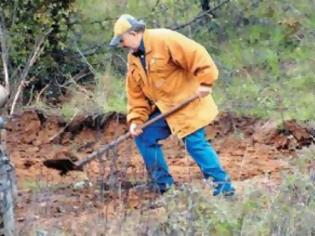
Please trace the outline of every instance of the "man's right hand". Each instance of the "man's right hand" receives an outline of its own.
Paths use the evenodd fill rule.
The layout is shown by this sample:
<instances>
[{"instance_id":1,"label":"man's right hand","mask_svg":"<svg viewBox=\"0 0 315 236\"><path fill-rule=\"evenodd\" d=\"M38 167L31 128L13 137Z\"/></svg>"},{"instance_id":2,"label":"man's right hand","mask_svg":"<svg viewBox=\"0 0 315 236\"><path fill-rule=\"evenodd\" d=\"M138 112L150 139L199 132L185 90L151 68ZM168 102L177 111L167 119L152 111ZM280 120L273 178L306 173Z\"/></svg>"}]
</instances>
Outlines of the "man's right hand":
<instances>
[{"instance_id":1,"label":"man's right hand","mask_svg":"<svg viewBox=\"0 0 315 236\"><path fill-rule=\"evenodd\" d=\"M129 132L131 133L132 137L136 137L143 133L143 130L139 127L140 126L134 123L131 123L131 124L129 128Z\"/></svg>"}]
</instances>

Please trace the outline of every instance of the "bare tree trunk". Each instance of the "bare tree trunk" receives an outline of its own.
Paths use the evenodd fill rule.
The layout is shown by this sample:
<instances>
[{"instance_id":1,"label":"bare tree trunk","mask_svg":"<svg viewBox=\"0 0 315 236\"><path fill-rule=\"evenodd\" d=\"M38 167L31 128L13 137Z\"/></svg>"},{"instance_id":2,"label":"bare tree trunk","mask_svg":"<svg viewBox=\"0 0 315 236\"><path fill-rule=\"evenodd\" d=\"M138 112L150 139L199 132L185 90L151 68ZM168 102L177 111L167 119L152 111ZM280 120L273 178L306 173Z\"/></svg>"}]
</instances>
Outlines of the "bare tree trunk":
<instances>
[{"instance_id":1,"label":"bare tree trunk","mask_svg":"<svg viewBox=\"0 0 315 236\"><path fill-rule=\"evenodd\" d=\"M14 199L16 196L16 185L15 172L13 167L4 153L1 150L0 157L0 236L12 236L16 235L15 229L14 210Z\"/></svg>"},{"instance_id":2,"label":"bare tree trunk","mask_svg":"<svg viewBox=\"0 0 315 236\"><path fill-rule=\"evenodd\" d=\"M8 67L8 50L6 42L6 31L5 27L3 14L1 10L0 15L0 40L1 56L3 68L3 72L5 84L4 86L0 85L0 107L2 107L5 103L6 102L8 97L10 94L9 72Z\"/></svg>"}]
</instances>

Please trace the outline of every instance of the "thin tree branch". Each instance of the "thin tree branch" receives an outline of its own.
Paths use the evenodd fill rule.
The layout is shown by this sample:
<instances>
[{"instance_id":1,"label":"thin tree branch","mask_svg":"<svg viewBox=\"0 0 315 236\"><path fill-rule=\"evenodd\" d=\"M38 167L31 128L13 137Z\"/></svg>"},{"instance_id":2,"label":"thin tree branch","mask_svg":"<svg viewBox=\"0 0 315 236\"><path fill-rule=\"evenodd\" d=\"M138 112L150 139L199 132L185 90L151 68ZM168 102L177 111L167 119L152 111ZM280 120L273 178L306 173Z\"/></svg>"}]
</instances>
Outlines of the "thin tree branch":
<instances>
[{"instance_id":1,"label":"thin tree branch","mask_svg":"<svg viewBox=\"0 0 315 236\"><path fill-rule=\"evenodd\" d=\"M82 57L82 54L85 58L86 57L93 55L97 53L102 49L106 47L108 47L106 43L100 43L98 44L93 46L86 49L81 50L81 53L78 52L72 55L72 57L79 58L77 57Z\"/></svg>"},{"instance_id":2,"label":"thin tree branch","mask_svg":"<svg viewBox=\"0 0 315 236\"><path fill-rule=\"evenodd\" d=\"M13 114L16 104L20 94L22 93L23 89L27 86L28 86L29 83L35 79L35 77L34 77L30 79L30 81L25 82L27 81L23 80L21 81L17 91L15 95L14 99L12 103L10 114L11 115Z\"/></svg>"},{"instance_id":3,"label":"thin tree branch","mask_svg":"<svg viewBox=\"0 0 315 236\"><path fill-rule=\"evenodd\" d=\"M160 3L160 0L157 0L155 4L154 5L154 6L151 10L151 12L154 12L157 8Z\"/></svg>"},{"instance_id":4,"label":"thin tree branch","mask_svg":"<svg viewBox=\"0 0 315 236\"><path fill-rule=\"evenodd\" d=\"M39 103L40 99L40 98L43 93L49 86L49 84L47 84L38 94L36 98L36 102Z\"/></svg>"},{"instance_id":5,"label":"thin tree branch","mask_svg":"<svg viewBox=\"0 0 315 236\"><path fill-rule=\"evenodd\" d=\"M112 54L118 58L122 61L123 61L124 64L127 65L127 63L126 59L125 59L120 55L116 53L117 54Z\"/></svg>"},{"instance_id":6,"label":"thin tree branch","mask_svg":"<svg viewBox=\"0 0 315 236\"><path fill-rule=\"evenodd\" d=\"M91 73L93 72L89 71L85 73L82 69L82 71L75 75L74 75L72 79L74 80L72 81L71 79L67 81L64 84L63 82L63 86L65 86L65 87L70 84L74 82L73 81L77 82L81 79L87 76L93 74ZM68 77L66 78L71 78L71 76L63 75L66 76ZM59 83L58 85L60 85Z\"/></svg>"},{"instance_id":7,"label":"thin tree branch","mask_svg":"<svg viewBox=\"0 0 315 236\"><path fill-rule=\"evenodd\" d=\"M91 98L92 96L92 94L86 89L82 86L79 85L71 76L67 76L69 82L75 85L87 98ZM67 86L61 85L59 86L67 89Z\"/></svg>"},{"instance_id":8,"label":"thin tree branch","mask_svg":"<svg viewBox=\"0 0 315 236\"><path fill-rule=\"evenodd\" d=\"M17 101L21 92L22 92L23 86L25 83L25 81L31 67L32 67L41 51L42 51L44 47L43 46L44 41L47 36L52 30L51 28L48 32L43 35L37 43L36 42L35 48L26 65L24 68L23 73L22 71L20 86L19 84L18 90L14 98L10 111L10 115L12 115L14 112Z\"/></svg>"},{"instance_id":9,"label":"thin tree branch","mask_svg":"<svg viewBox=\"0 0 315 236\"><path fill-rule=\"evenodd\" d=\"M48 32L43 35L37 43L36 42L35 48L31 57L29 57L29 59L23 71L21 76L21 80L25 80L28 74L31 67L32 67L41 51L42 51L44 47L42 47L43 43L47 36L48 35L51 33L52 29L51 28Z\"/></svg>"},{"instance_id":10,"label":"thin tree branch","mask_svg":"<svg viewBox=\"0 0 315 236\"><path fill-rule=\"evenodd\" d=\"M92 65L90 64L85 56L79 48L77 45L77 50L80 55L85 62L88 66L91 72L95 75L96 75L96 73Z\"/></svg>"},{"instance_id":11,"label":"thin tree branch","mask_svg":"<svg viewBox=\"0 0 315 236\"><path fill-rule=\"evenodd\" d=\"M14 81L15 79L18 75L19 74L21 73L21 69L22 65L21 63L18 67L13 70L13 72L11 72L11 81Z\"/></svg>"},{"instance_id":12,"label":"thin tree branch","mask_svg":"<svg viewBox=\"0 0 315 236\"><path fill-rule=\"evenodd\" d=\"M194 18L190 21L186 23L180 25L176 27L169 27L174 30L178 30L182 28L187 27L189 25L190 25L196 21L204 17L204 16L209 14L210 13L211 13L222 6L223 5L229 2L231 0L226 0L220 3L220 4L213 8L203 12L201 14Z\"/></svg>"},{"instance_id":13,"label":"thin tree branch","mask_svg":"<svg viewBox=\"0 0 315 236\"><path fill-rule=\"evenodd\" d=\"M13 12L12 17L11 27L13 27L15 25L17 13L18 4L18 0L14 0Z\"/></svg>"},{"instance_id":14,"label":"thin tree branch","mask_svg":"<svg viewBox=\"0 0 315 236\"><path fill-rule=\"evenodd\" d=\"M115 19L115 21L119 18L115 17L116 18L109 17L107 17L101 20L97 20L89 22L88 24L102 24L103 22L110 21L114 21Z\"/></svg>"},{"instance_id":15,"label":"thin tree branch","mask_svg":"<svg viewBox=\"0 0 315 236\"><path fill-rule=\"evenodd\" d=\"M29 106L33 100L34 94L34 92L35 86L33 85L30 90L30 96L28 102L27 101L26 106Z\"/></svg>"},{"instance_id":16,"label":"thin tree branch","mask_svg":"<svg viewBox=\"0 0 315 236\"><path fill-rule=\"evenodd\" d=\"M48 143L50 143L62 134L63 134L66 129L73 121L77 115L78 115L79 111L76 111L74 115L72 117L70 121L57 133L48 140Z\"/></svg>"}]
</instances>

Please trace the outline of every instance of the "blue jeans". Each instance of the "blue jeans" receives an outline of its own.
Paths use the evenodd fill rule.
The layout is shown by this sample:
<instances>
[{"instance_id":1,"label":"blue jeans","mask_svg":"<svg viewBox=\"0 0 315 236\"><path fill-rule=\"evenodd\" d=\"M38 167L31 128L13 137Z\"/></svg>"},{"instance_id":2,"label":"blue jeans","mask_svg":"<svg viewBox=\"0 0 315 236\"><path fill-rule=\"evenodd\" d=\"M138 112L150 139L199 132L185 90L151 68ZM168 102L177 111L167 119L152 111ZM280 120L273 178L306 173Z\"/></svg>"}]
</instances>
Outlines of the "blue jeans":
<instances>
[{"instance_id":1,"label":"blue jeans","mask_svg":"<svg viewBox=\"0 0 315 236\"><path fill-rule=\"evenodd\" d=\"M143 130L142 134L135 138L136 145L144 160L148 174L150 175L152 182L158 186L163 191L174 183L173 179L170 173L161 148L161 144L158 143L159 140L162 140L170 136L171 132L168 125L164 119L160 119ZM207 141L204 129L202 128L183 138L187 150L201 170L206 179L211 178L215 184L216 188L213 194L217 195L221 193L235 192L230 182L230 178L221 165L217 154L209 142ZM150 115L150 119L160 114L161 112L157 111Z\"/></svg>"}]
</instances>

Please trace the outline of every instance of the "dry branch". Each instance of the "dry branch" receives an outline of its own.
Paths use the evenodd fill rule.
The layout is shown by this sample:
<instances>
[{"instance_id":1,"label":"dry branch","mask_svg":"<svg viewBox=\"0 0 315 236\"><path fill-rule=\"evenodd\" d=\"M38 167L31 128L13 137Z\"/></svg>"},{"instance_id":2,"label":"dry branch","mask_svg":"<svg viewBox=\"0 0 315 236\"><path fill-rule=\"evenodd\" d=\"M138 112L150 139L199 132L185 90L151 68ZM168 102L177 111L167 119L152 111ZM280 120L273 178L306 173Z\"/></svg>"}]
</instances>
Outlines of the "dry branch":
<instances>
[{"instance_id":1,"label":"dry branch","mask_svg":"<svg viewBox=\"0 0 315 236\"><path fill-rule=\"evenodd\" d=\"M38 102L39 104L40 98L43 93L49 86L49 84L47 84L38 94L36 100L37 104Z\"/></svg>"},{"instance_id":2,"label":"dry branch","mask_svg":"<svg viewBox=\"0 0 315 236\"><path fill-rule=\"evenodd\" d=\"M48 143L52 142L54 140L62 134L63 134L66 129L73 121L77 115L78 113L78 111L76 111L74 115L73 115L71 119L61 130L48 140Z\"/></svg>"},{"instance_id":3,"label":"dry branch","mask_svg":"<svg viewBox=\"0 0 315 236\"><path fill-rule=\"evenodd\" d=\"M23 70L21 77L20 85L19 85L17 93L16 93L10 110L10 114L11 116L14 112L17 101L26 81L26 78L28 74L31 67L32 67L41 51L42 51L44 47L43 46L44 41L47 36L52 30L51 28L50 30L41 37L36 44L32 54L29 58L27 63Z\"/></svg>"},{"instance_id":4,"label":"dry branch","mask_svg":"<svg viewBox=\"0 0 315 236\"><path fill-rule=\"evenodd\" d=\"M194 18L190 21L186 23L180 25L176 27L169 27L172 28L174 30L178 30L182 28L186 27L190 25L196 21L204 17L204 16L209 14L210 13L211 13L219 8L230 1L231 0L226 0L222 2L213 8L203 12L201 14Z\"/></svg>"},{"instance_id":5,"label":"dry branch","mask_svg":"<svg viewBox=\"0 0 315 236\"><path fill-rule=\"evenodd\" d=\"M95 75L96 75L96 73L93 67L88 61L86 57L79 48L77 45L77 50L79 54L82 58L84 61L88 66L91 72Z\"/></svg>"},{"instance_id":6,"label":"dry branch","mask_svg":"<svg viewBox=\"0 0 315 236\"><path fill-rule=\"evenodd\" d=\"M68 77L69 82L70 82L76 86L83 94L89 98L91 97L91 93L86 89L82 86L79 85L72 77ZM64 87L66 86L61 86Z\"/></svg>"},{"instance_id":7,"label":"dry branch","mask_svg":"<svg viewBox=\"0 0 315 236\"><path fill-rule=\"evenodd\" d=\"M29 59L23 71L21 76L21 80L25 80L31 67L32 67L41 51L42 51L43 47L44 40L46 39L47 35L49 35L52 30L51 28L47 33L44 34L36 44L33 52L31 57L29 57Z\"/></svg>"},{"instance_id":8,"label":"dry branch","mask_svg":"<svg viewBox=\"0 0 315 236\"><path fill-rule=\"evenodd\" d=\"M29 83L35 79L34 77L29 81L25 81L25 79L21 81L16 93L16 94L12 103L11 109L10 111L10 115L12 115L14 111L19 95L21 94L23 90Z\"/></svg>"},{"instance_id":9,"label":"dry branch","mask_svg":"<svg viewBox=\"0 0 315 236\"><path fill-rule=\"evenodd\" d=\"M154 6L151 10L151 12L154 12L156 10L160 3L160 0L157 0L154 5Z\"/></svg>"}]
</instances>

